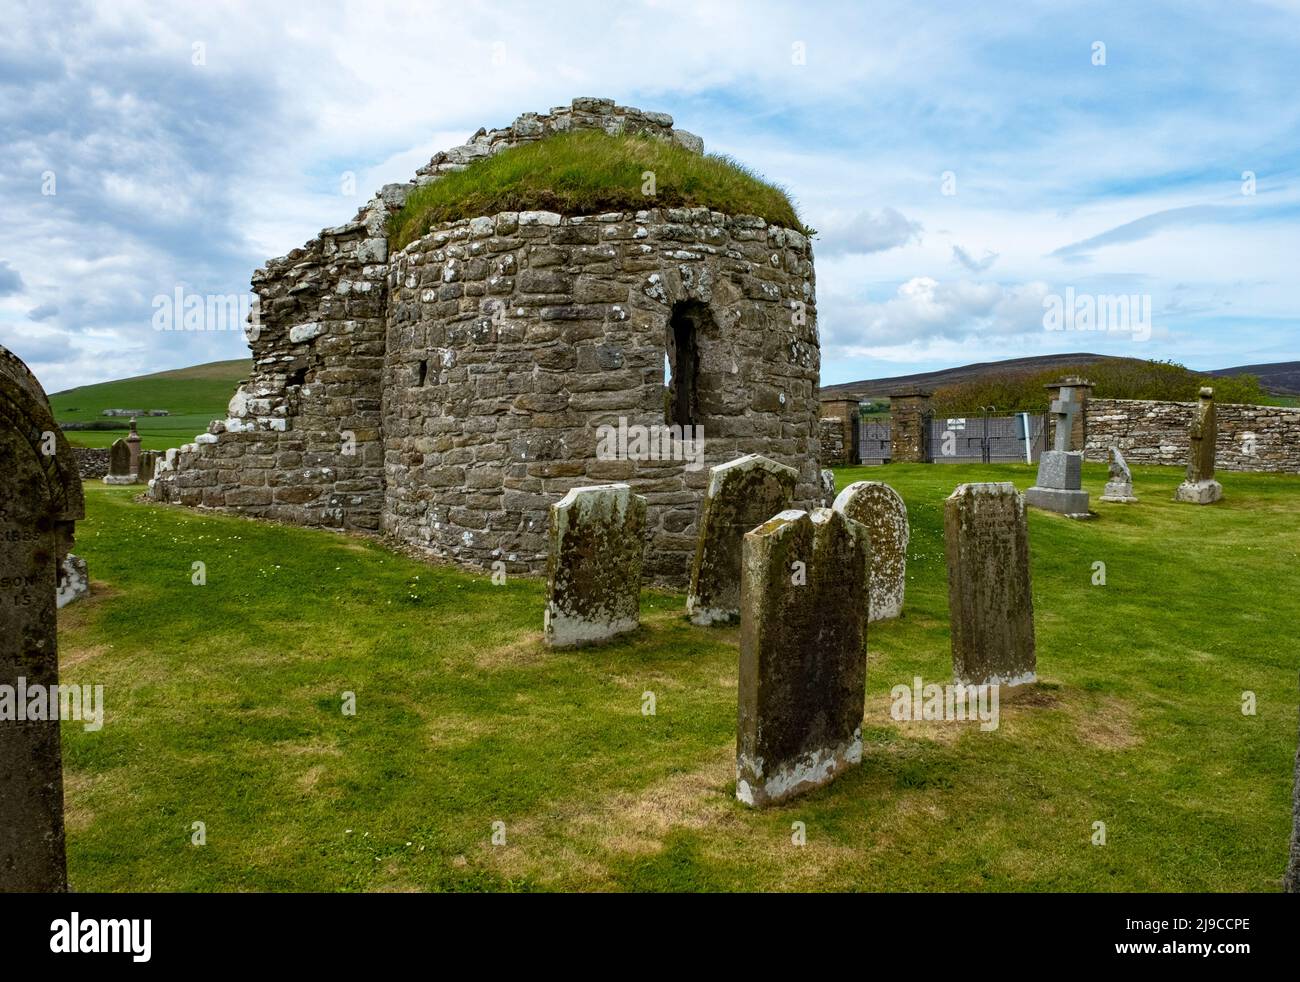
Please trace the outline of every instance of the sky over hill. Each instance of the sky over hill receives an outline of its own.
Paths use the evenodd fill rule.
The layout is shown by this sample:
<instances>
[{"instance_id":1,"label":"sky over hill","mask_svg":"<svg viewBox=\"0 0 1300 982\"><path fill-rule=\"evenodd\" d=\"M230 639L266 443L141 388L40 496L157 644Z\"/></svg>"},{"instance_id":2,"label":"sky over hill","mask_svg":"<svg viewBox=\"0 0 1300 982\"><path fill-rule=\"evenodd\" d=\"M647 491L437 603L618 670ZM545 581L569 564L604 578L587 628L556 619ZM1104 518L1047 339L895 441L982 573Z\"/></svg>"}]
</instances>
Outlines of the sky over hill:
<instances>
[{"instance_id":1,"label":"sky over hill","mask_svg":"<svg viewBox=\"0 0 1300 982\"><path fill-rule=\"evenodd\" d=\"M1300 108L1294 98L1294 65L1300 61L1300 20L1295 3L1019 3L1013 8L906 2L803 4L657 1L636 4L446 5L435 18L413 6L371 4L83 5L54 17L42 3L8 5L0 59L0 341L30 362L49 390L244 355L241 333L154 331L155 297L241 294L254 268L350 216L382 182L407 179L437 150L462 142L472 131L590 94L673 114L678 124L788 188L815 229L824 383L1024 355L1080 350L1182 361L1195 369L1296 359L1299 321L1291 285L1300 244ZM1044 329L1044 299L1130 294L1150 303L1149 331L1059 332Z\"/></svg>"}]
</instances>

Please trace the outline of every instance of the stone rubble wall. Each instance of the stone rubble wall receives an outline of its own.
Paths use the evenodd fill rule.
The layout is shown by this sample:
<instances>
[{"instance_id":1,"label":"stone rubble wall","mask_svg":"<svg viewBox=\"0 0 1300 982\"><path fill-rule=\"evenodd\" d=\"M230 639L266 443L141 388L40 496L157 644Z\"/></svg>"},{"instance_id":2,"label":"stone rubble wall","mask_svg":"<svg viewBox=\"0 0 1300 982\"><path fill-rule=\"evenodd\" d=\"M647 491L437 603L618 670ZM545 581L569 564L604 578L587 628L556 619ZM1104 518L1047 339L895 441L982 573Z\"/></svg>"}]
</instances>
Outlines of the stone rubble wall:
<instances>
[{"instance_id":1,"label":"stone rubble wall","mask_svg":"<svg viewBox=\"0 0 1300 982\"><path fill-rule=\"evenodd\" d=\"M1196 403L1143 400L1122 400L1091 398L1087 404L1085 458L1092 461L1107 461L1110 446L1118 447L1129 463L1186 466L1189 450L1189 427L1196 410ZM1216 403L1217 430L1216 468L1223 471L1300 473L1300 409L1294 408Z\"/></svg>"},{"instance_id":2,"label":"stone rubble wall","mask_svg":"<svg viewBox=\"0 0 1300 982\"><path fill-rule=\"evenodd\" d=\"M731 216L700 208L651 210L566 218L547 212L504 213L441 225L392 258L383 416L387 483L386 532L433 555L485 567L501 559L511 571L544 572L548 507L574 486L624 481L648 501L646 576L658 582L685 584L695 547L697 513L709 467L755 451L799 470L796 502L810 508L818 499L817 432L819 363L811 244L804 235L751 216ZM698 419L705 438L705 466L688 472L681 461L598 460L596 454L599 425L665 425L664 363L672 307L681 300L706 305L710 320L699 333Z\"/></svg>"},{"instance_id":3,"label":"stone rubble wall","mask_svg":"<svg viewBox=\"0 0 1300 982\"><path fill-rule=\"evenodd\" d=\"M84 480L101 478L108 473L110 453L109 448L90 448L72 447L71 451L77 466L80 477Z\"/></svg>"},{"instance_id":4,"label":"stone rubble wall","mask_svg":"<svg viewBox=\"0 0 1300 982\"><path fill-rule=\"evenodd\" d=\"M849 464L847 451L848 443L846 436L847 421L840 417L823 417L819 420L820 440L820 459L823 467L843 466Z\"/></svg>"}]
</instances>

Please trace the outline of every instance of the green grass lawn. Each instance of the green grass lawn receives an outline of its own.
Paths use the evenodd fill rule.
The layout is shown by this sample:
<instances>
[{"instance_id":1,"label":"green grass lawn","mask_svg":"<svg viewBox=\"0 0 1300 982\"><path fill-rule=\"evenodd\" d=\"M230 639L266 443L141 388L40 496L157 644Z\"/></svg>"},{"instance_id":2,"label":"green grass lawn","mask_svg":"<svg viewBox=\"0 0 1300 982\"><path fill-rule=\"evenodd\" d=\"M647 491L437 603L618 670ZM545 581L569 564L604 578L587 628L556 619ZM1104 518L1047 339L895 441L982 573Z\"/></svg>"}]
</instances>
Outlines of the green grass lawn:
<instances>
[{"instance_id":1,"label":"green grass lawn","mask_svg":"<svg viewBox=\"0 0 1300 982\"><path fill-rule=\"evenodd\" d=\"M680 595L646 591L641 632L621 644L560 654L541 646L542 582L519 577L497 587L486 577L400 558L368 540L133 502L134 491L87 483L88 519L79 526L77 552L87 557L97 595L60 613L63 681L106 686L106 723L99 733L64 723L69 873L76 891L103 890L1278 890L1285 861L1297 724L1296 620L1300 619L1300 477L1221 474L1226 500L1209 508L1171 503L1180 469L1135 467L1138 506L1097 503L1106 468L1084 468L1099 518L1086 523L1030 512L1040 686L1002 700L1000 728L985 734L973 723L894 723L888 713L893 684L951 679L941 501L959 481L1033 479L1025 465L901 465L840 470L837 480L886 479L907 499L912 528L905 617L870 627L864 763L828 787L772 810L753 812L733 800L738 629L689 626ZM207 585L191 585L193 562L206 563ZM206 823L207 845L191 845L193 822ZM1245 690L1258 697L1257 716L1240 712ZM806 823L807 845L792 844L792 823ZM341 713L343 692L356 693L356 716ZM644 692L655 693L657 715L641 715ZM1107 844L1090 844L1097 821L1106 823ZM1094 562L1106 563L1106 585L1093 586ZM493 844L494 821L504 823L504 844Z\"/></svg>"},{"instance_id":2,"label":"green grass lawn","mask_svg":"<svg viewBox=\"0 0 1300 982\"><path fill-rule=\"evenodd\" d=\"M50 395L50 401L55 417L61 423L103 421L102 410L111 408L148 410L167 409L168 417L138 417L138 429L142 438L142 449L163 450L191 442L197 434L205 432L211 419L225 419L227 406L238 384L251 371L251 362L245 359L206 364L144 376L83 386ZM72 446L106 447L129 433L129 418L110 420L120 425L120 430L64 430Z\"/></svg>"}]
</instances>

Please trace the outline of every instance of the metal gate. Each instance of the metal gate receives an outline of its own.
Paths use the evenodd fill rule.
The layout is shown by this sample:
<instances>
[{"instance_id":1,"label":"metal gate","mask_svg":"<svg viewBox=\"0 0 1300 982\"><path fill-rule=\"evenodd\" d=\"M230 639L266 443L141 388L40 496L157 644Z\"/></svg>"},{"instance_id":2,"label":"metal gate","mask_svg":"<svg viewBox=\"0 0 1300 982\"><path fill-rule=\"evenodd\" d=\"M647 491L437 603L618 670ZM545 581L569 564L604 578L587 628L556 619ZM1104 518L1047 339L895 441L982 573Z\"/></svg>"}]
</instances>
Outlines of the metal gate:
<instances>
[{"instance_id":1,"label":"metal gate","mask_svg":"<svg viewBox=\"0 0 1300 982\"><path fill-rule=\"evenodd\" d=\"M883 422L862 420L859 424L859 462L865 464L883 464L891 458L891 425L887 420Z\"/></svg>"},{"instance_id":2,"label":"metal gate","mask_svg":"<svg viewBox=\"0 0 1300 982\"><path fill-rule=\"evenodd\" d=\"M923 425L925 460L936 463L967 463L977 461L988 463L1036 462L1046 445L1047 423L1045 414L1018 413L1004 416L934 417Z\"/></svg>"}]
</instances>

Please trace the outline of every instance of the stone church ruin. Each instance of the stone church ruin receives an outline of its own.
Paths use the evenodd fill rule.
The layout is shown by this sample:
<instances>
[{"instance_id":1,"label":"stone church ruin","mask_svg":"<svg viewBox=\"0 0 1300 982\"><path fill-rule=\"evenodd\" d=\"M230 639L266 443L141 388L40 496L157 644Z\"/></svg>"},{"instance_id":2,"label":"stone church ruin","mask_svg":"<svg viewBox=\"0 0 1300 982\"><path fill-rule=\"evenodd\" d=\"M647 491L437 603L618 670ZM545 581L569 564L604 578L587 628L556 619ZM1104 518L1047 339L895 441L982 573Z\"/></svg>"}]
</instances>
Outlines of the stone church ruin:
<instances>
[{"instance_id":1,"label":"stone church ruin","mask_svg":"<svg viewBox=\"0 0 1300 982\"><path fill-rule=\"evenodd\" d=\"M574 487L622 481L648 502L645 576L655 581L684 586L695 547L697 512L710 466L756 452L797 470L794 507L811 508L819 501L817 396L819 357L811 241L801 232L749 215L647 204L643 209L580 215L538 211L503 212L436 224L422 237L390 255L387 223L413 189L507 149L577 129L644 135L703 153L702 140L673 126L671 117L585 97L545 114L525 113L506 129L480 130L464 145L438 154L409 184L387 185L354 217L253 273L260 318L249 333L255 368L230 401L228 417L160 461L150 494L157 500L233 511L306 525L381 532L425 554L483 568L501 560L511 572L545 572L549 507ZM705 466L684 467L680 459L605 459L597 451L599 429L619 427L702 427Z\"/></svg>"}]
</instances>

